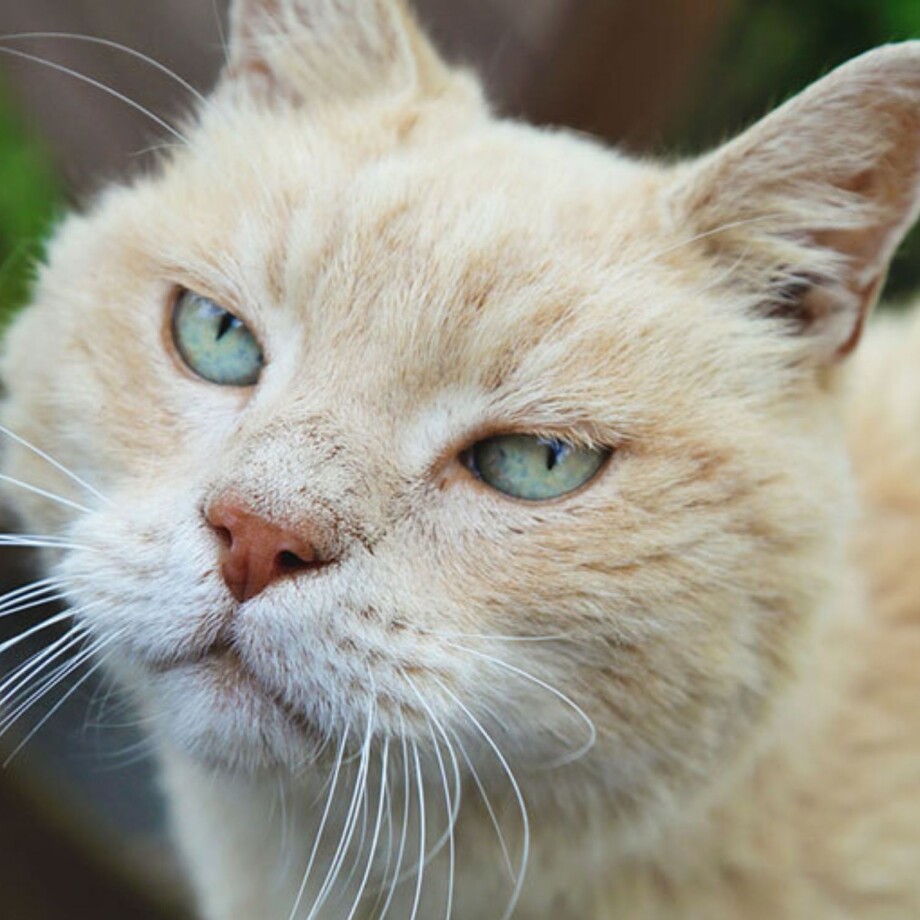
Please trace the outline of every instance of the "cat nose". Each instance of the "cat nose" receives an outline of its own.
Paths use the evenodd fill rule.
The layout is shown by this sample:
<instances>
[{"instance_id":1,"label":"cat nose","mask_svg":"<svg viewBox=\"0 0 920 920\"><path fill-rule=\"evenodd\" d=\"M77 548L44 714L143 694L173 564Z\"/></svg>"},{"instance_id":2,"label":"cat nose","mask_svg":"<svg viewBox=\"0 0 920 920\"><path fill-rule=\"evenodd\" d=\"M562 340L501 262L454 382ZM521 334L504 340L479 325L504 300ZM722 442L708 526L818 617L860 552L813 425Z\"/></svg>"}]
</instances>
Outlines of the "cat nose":
<instances>
[{"instance_id":1,"label":"cat nose","mask_svg":"<svg viewBox=\"0 0 920 920\"><path fill-rule=\"evenodd\" d=\"M205 518L220 541L220 566L223 579L236 599L241 602L254 598L276 581L302 573L319 569L331 563L317 548L317 540L312 538L307 527L295 529L281 526L261 517L236 499L218 499L206 509Z\"/></svg>"}]
</instances>

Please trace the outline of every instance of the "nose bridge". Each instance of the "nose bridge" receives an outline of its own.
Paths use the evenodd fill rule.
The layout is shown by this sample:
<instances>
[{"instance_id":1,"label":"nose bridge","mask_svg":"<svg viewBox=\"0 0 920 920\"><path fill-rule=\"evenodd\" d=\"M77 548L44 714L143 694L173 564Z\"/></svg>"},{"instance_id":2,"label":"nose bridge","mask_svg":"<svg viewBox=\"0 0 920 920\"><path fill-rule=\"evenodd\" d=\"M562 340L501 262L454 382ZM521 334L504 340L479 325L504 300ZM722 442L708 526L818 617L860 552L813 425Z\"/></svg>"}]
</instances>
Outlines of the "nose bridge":
<instances>
[{"instance_id":1,"label":"nose bridge","mask_svg":"<svg viewBox=\"0 0 920 920\"><path fill-rule=\"evenodd\" d=\"M368 531L373 530L373 475L364 462L366 453L331 417L290 412L256 420L235 436L206 495L206 507L229 496L264 521L284 528L291 533L308 532L310 541L319 544L327 555L338 555L344 543L354 537L366 543Z\"/></svg>"}]
</instances>

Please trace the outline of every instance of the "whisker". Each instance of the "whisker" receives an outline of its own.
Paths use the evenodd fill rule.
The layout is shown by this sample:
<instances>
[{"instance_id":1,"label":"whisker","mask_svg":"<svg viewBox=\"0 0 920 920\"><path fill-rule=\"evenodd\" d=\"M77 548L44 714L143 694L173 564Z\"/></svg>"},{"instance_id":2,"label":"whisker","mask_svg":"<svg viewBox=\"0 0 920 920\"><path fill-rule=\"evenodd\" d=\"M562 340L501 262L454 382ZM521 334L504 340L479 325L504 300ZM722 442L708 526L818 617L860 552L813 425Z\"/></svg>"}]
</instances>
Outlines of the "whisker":
<instances>
[{"instance_id":1,"label":"whisker","mask_svg":"<svg viewBox=\"0 0 920 920\"><path fill-rule=\"evenodd\" d=\"M386 818L387 826L386 833L387 845L386 860L380 875L381 882L375 902L368 916L372 915L382 900L385 883L389 876L394 853L394 833L395 829L393 821L393 796L390 789L389 776L387 776L387 781L384 788L386 795Z\"/></svg>"},{"instance_id":2,"label":"whisker","mask_svg":"<svg viewBox=\"0 0 920 920\"><path fill-rule=\"evenodd\" d=\"M454 830L457 813L454 809L454 804L459 805L459 785L456 801L452 803L446 770L433 724L429 721L429 728L443 785L445 809L447 819L448 855L448 885L445 918L449 919L452 912L454 876L455 874L455 849ZM443 844L434 846L427 859L431 860ZM456 770L456 760L454 756L454 766Z\"/></svg>"},{"instance_id":3,"label":"whisker","mask_svg":"<svg viewBox=\"0 0 920 920\"><path fill-rule=\"evenodd\" d=\"M134 158L140 158L148 155L170 150L184 149L185 145L174 142L165 141L151 144L136 150L132 150L129 155Z\"/></svg>"},{"instance_id":4,"label":"whisker","mask_svg":"<svg viewBox=\"0 0 920 920\"><path fill-rule=\"evenodd\" d=\"M0 685L0 711L6 708L23 683L36 673L40 673L47 665L49 657L52 661L58 654L53 654L62 644L66 643L62 653L86 636L88 632L87 628L78 622L62 636L43 649L37 652L13 670Z\"/></svg>"},{"instance_id":5,"label":"whisker","mask_svg":"<svg viewBox=\"0 0 920 920\"><path fill-rule=\"evenodd\" d=\"M7 609L0 611L0 618L7 618L19 615L27 611L35 608L44 606L48 604L67 600L67 596L61 593L41 592L40 596L24 598L21 604L16 606L12 606Z\"/></svg>"},{"instance_id":6,"label":"whisker","mask_svg":"<svg viewBox=\"0 0 920 920\"><path fill-rule=\"evenodd\" d=\"M38 687L31 688L31 692L24 702L18 702L14 711L6 714L0 724L0 735L4 732L27 710L40 698L94 653L99 646L99 639L75 655L59 663L55 670L40 681ZM43 663L36 673L40 673L50 662L71 650L90 634L89 630L78 623L63 638L76 637L72 641L68 641L66 645ZM17 685L14 691L8 692L3 704L9 706L14 703L16 696L22 692L27 692L24 686L25 681L21 678L16 680ZM52 648L60 643L54 642Z\"/></svg>"},{"instance_id":7,"label":"whisker","mask_svg":"<svg viewBox=\"0 0 920 920\"><path fill-rule=\"evenodd\" d=\"M450 840L452 845L452 836L460 806L461 788L461 781L457 762L448 738L436 717L415 684L407 674L401 672L402 677L412 689L426 713L430 733L432 723L436 726L439 733L444 739L453 762L453 769L457 786L457 791L452 804L448 801L447 808L448 825L446 829L427 854L426 862L430 862ZM438 743L432 732L435 753L441 772L442 778L446 785L446 772Z\"/></svg>"},{"instance_id":8,"label":"whisker","mask_svg":"<svg viewBox=\"0 0 920 920\"><path fill-rule=\"evenodd\" d=\"M574 711L585 724L588 729L589 735L588 740L579 749L559 760L554 761L544 766L552 768L571 763L581 758L595 745L597 738L597 732L593 720L573 701L560 691L544 681L521 669L502 660L470 648L452 643L448 643L452 647L494 664L534 684L550 693Z\"/></svg>"},{"instance_id":9,"label":"whisker","mask_svg":"<svg viewBox=\"0 0 920 920\"><path fill-rule=\"evenodd\" d=\"M290 826L289 826L286 789L284 781L280 775L278 778L278 791L279 819L281 826L280 849L281 863L286 866L289 865L288 859L290 855Z\"/></svg>"},{"instance_id":10,"label":"whisker","mask_svg":"<svg viewBox=\"0 0 920 920\"><path fill-rule=\"evenodd\" d=\"M217 4L217 0L212 0L212 8L217 27L218 35L223 53L224 61L225 66L229 61L229 46L220 12Z\"/></svg>"},{"instance_id":11,"label":"whisker","mask_svg":"<svg viewBox=\"0 0 920 920\"><path fill-rule=\"evenodd\" d=\"M147 117L187 146L189 142L185 136L162 118L140 104L106 84L73 69L30 53L0 45L0 52L18 58L36 63L62 73L69 75L78 80L94 87L119 100Z\"/></svg>"},{"instance_id":12,"label":"whisker","mask_svg":"<svg viewBox=\"0 0 920 920\"><path fill-rule=\"evenodd\" d=\"M37 733L89 678L101 668L111 653L111 651L102 658L77 681L73 685L16 747L3 763L4 768L8 767L14 758ZM92 649L92 654L96 655L105 646L121 638L122 632L117 632L111 636L100 645Z\"/></svg>"},{"instance_id":13,"label":"whisker","mask_svg":"<svg viewBox=\"0 0 920 920\"><path fill-rule=\"evenodd\" d=\"M355 782L355 787L345 820L342 835L323 883L306 920L313 920L324 903L337 879L341 866L353 837L358 818L361 797L365 786L370 756L370 747L373 735L373 729L375 698L372 699L367 729L362 747L358 771Z\"/></svg>"},{"instance_id":14,"label":"whisker","mask_svg":"<svg viewBox=\"0 0 920 920\"><path fill-rule=\"evenodd\" d=\"M14 478L5 474L0 474L0 481L6 482L13 485L18 486L27 491L49 499L62 505L87 514L91 513L89 508L35 486ZM0 47L0 51L5 50Z\"/></svg>"},{"instance_id":15,"label":"whisker","mask_svg":"<svg viewBox=\"0 0 920 920\"><path fill-rule=\"evenodd\" d=\"M492 804L477 771L460 738L452 731L456 743L473 779L496 833L509 875L513 884L517 879L509 850Z\"/></svg>"},{"instance_id":16,"label":"whisker","mask_svg":"<svg viewBox=\"0 0 920 920\"><path fill-rule=\"evenodd\" d=\"M71 470L44 451L7 427L0 425L0 433L6 436L27 449L57 469L74 482L81 486L103 502L110 505L113 503L94 487Z\"/></svg>"},{"instance_id":17,"label":"whisker","mask_svg":"<svg viewBox=\"0 0 920 920\"><path fill-rule=\"evenodd\" d=\"M18 604L30 600L43 594L53 594L59 592L64 584L63 580L56 578L47 578L35 581L8 592L0 598L0 615Z\"/></svg>"},{"instance_id":18,"label":"whisker","mask_svg":"<svg viewBox=\"0 0 920 920\"><path fill-rule=\"evenodd\" d=\"M206 106L210 103L203 94L181 76L158 60L140 51L118 42L100 37L86 34L62 32L20 32L0 35L0 42L14 40L48 39L55 40L61 39L87 43L116 50L143 62L167 76L190 93L202 104Z\"/></svg>"},{"instance_id":19,"label":"whisker","mask_svg":"<svg viewBox=\"0 0 920 920\"><path fill-rule=\"evenodd\" d=\"M386 788L389 747L389 738L385 738L381 759L381 779L377 812L374 831L364 873L351 909L346 920L353 920L367 885L376 852L381 827Z\"/></svg>"},{"instance_id":20,"label":"whisker","mask_svg":"<svg viewBox=\"0 0 920 920\"><path fill-rule=\"evenodd\" d=\"M676 243L669 245L625 266L624 272L627 273L657 260L662 257L703 240L737 228L769 220L774 215L762 214L751 217L733 220L713 228L695 234Z\"/></svg>"},{"instance_id":21,"label":"whisker","mask_svg":"<svg viewBox=\"0 0 920 920\"><path fill-rule=\"evenodd\" d=\"M344 879L337 880L340 890L338 900L343 898L359 869L364 848L367 838L369 808L368 803L368 785L366 778L362 788L359 810L361 829L351 868ZM370 773L370 761L367 772Z\"/></svg>"},{"instance_id":22,"label":"whisker","mask_svg":"<svg viewBox=\"0 0 920 920\"><path fill-rule=\"evenodd\" d=\"M117 750L98 753L94 756L106 758L107 762L96 767L96 773L102 773L119 772L131 766L150 760L155 760L157 752L155 744L149 738L145 738Z\"/></svg>"},{"instance_id":23,"label":"whisker","mask_svg":"<svg viewBox=\"0 0 920 920\"><path fill-rule=\"evenodd\" d=\"M384 920L393 901L397 887L400 881L401 868L405 853L408 835L410 795L410 780L408 746L405 729L405 724L401 711L400 714L403 770L404 792L403 816L401 836L395 865L386 900L377 920Z\"/></svg>"},{"instance_id":24,"label":"whisker","mask_svg":"<svg viewBox=\"0 0 920 920\"><path fill-rule=\"evenodd\" d=\"M419 852L416 884L411 914L409 920L415 920L419 907L425 866L426 824L424 786L417 745L413 739L412 744L418 793L419 839Z\"/></svg>"},{"instance_id":25,"label":"whisker","mask_svg":"<svg viewBox=\"0 0 920 920\"><path fill-rule=\"evenodd\" d=\"M423 628L419 630L423 635L447 639L470 639L518 643L534 643L558 641L575 641L578 637L573 633L563 633L540 635L515 635L460 633L435 631Z\"/></svg>"},{"instance_id":26,"label":"whisker","mask_svg":"<svg viewBox=\"0 0 920 920\"><path fill-rule=\"evenodd\" d=\"M521 859L516 883L502 920L509 920L520 897L530 853L530 826L529 817L523 795L506 759L493 739L466 705L433 673L432 678L441 688L455 702L471 721L493 752L509 779L520 810L523 828L523 842Z\"/></svg>"},{"instance_id":27,"label":"whisker","mask_svg":"<svg viewBox=\"0 0 920 920\"><path fill-rule=\"evenodd\" d=\"M9 533L11 534L0 534L0 547L7 546L13 547L34 548L75 549L88 551L92 549L86 545L75 543L62 537L39 535L24 535Z\"/></svg>"},{"instance_id":28,"label":"whisker","mask_svg":"<svg viewBox=\"0 0 920 920\"><path fill-rule=\"evenodd\" d=\"M111 699L116 690L116 678L110 673L100 684L94 693L87 710L83 726L84 734L91 729L97 732L108 730L121 730L138 726L144 723L153 721L151 717L144 719L132 717L128 723L123 722L119 723L109 720L106 715L106 711L111 704Z\"/></svg>"},{"instance_id":29,"label":"whisker","mask_svg":"<svg viewBox=\"0 0 920 920\"><path fill-rule=\"evenodd\" d=\"M319 826L317 830L305 872L290 915L288 920L295 920L298 911L302 901L331 809L340 776L340 772L350 731L350 723L342 736L337 755L328 795Z\"/></svg>"},{"instance_id":30,"label":"whisker","mask_svg":"<svg viewBox=\"0 0 920 920\"><path fill-rule=\"evenodd\" d=\"M68 609L54 616L42 621L29 629L0 644L0 655L21 642L47 628L100 605L103 601L94 601L75 609Z\"/></svg>"},{"instance_id":31,"label":"whisker","mask_svg":"<svg viewBox=\"0 0 920 920\"><path fill-rule=\"evenodd\" d=\"M44 620L27 630L0 644L0 655L34 635L73 616L73 611L67 610L59 614Z\"/></svg>"}]
</instances>

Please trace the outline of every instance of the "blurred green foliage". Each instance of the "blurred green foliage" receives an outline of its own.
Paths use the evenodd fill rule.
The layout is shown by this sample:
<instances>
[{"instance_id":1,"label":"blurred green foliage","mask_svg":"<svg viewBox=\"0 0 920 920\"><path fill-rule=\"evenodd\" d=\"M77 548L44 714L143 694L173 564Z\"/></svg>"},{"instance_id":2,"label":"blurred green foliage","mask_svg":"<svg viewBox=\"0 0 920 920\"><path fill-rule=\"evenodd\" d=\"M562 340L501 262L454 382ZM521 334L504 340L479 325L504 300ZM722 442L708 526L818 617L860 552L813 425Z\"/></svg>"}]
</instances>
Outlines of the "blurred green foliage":
<instances>
[{"instance_id":1,"label":"blurred green foliage","mask_svg":"<svg viewBox=\"0 0 920 920\"><path fill-rule=\"evenodd\" d=\"M756 119L839 64L871 48L889 42L920 37L920 0L741 0L727 30L699 79L693 94L694 102L666 139L668 149L696 151L714 146ZM885 297L898 299L920 287L920 226L908 236L892 266Z\"/></svg>"},{"instance_id":2,"label":"blurred green foliage","mask_svg":"<svg viewBox=\"0 0 920 920\"><path fill-rule=\"evenodd\" d=\"M42 241L53 218L60 195L60 188L48 157L37 142L27 134L22 123L0 88L0 326L4 325L26 298L33 269L42 247Z\"/></svg>"}]
</instances>

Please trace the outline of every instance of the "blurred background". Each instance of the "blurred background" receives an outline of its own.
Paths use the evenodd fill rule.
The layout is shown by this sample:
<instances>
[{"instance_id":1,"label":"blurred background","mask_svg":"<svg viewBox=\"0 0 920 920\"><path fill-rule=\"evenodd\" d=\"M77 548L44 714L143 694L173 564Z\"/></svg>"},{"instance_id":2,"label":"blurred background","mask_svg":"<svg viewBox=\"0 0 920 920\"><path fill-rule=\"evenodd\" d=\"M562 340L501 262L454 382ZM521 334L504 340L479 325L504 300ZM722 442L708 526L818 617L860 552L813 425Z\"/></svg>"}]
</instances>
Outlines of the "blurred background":
<instances>
[{"instance_id":1,"label":"blurred background","mask_svg":"<svg viewBox=\"0 0 920 920\"><path fill-rule=\"evenodd\" d=\"M837 64L877 44L920 36L920 0L417 0L420 17L450 58L477 67L497 108L508 114L590 132L638 154L690 155L717 144ZM166 137L156 118L168 120L188 110L191 95L178 82L123 48L147 55L201 90L212 85L222 62L227 0L0 0L0 322L5 322L24 301L45 234L63 212L84 202L104 183L144 168L154 147ZM184 917L182 888L164 836L162 811L143 741L110 688L77 669L0 737L0 762L15 754L0 778L0 920L157 918ZM50 628L4 652L2 642L49 617L53 611L40 607L16 617L0 618L0 678L63 632ZM886 297L897 303L920 286L920 235L908 239L892 270ZM4 588L28 581L32 562L23 552L4 549L0 564ZM72 35L93 36L105 43L75 39Z\"/></svg>"}]
</instances>

